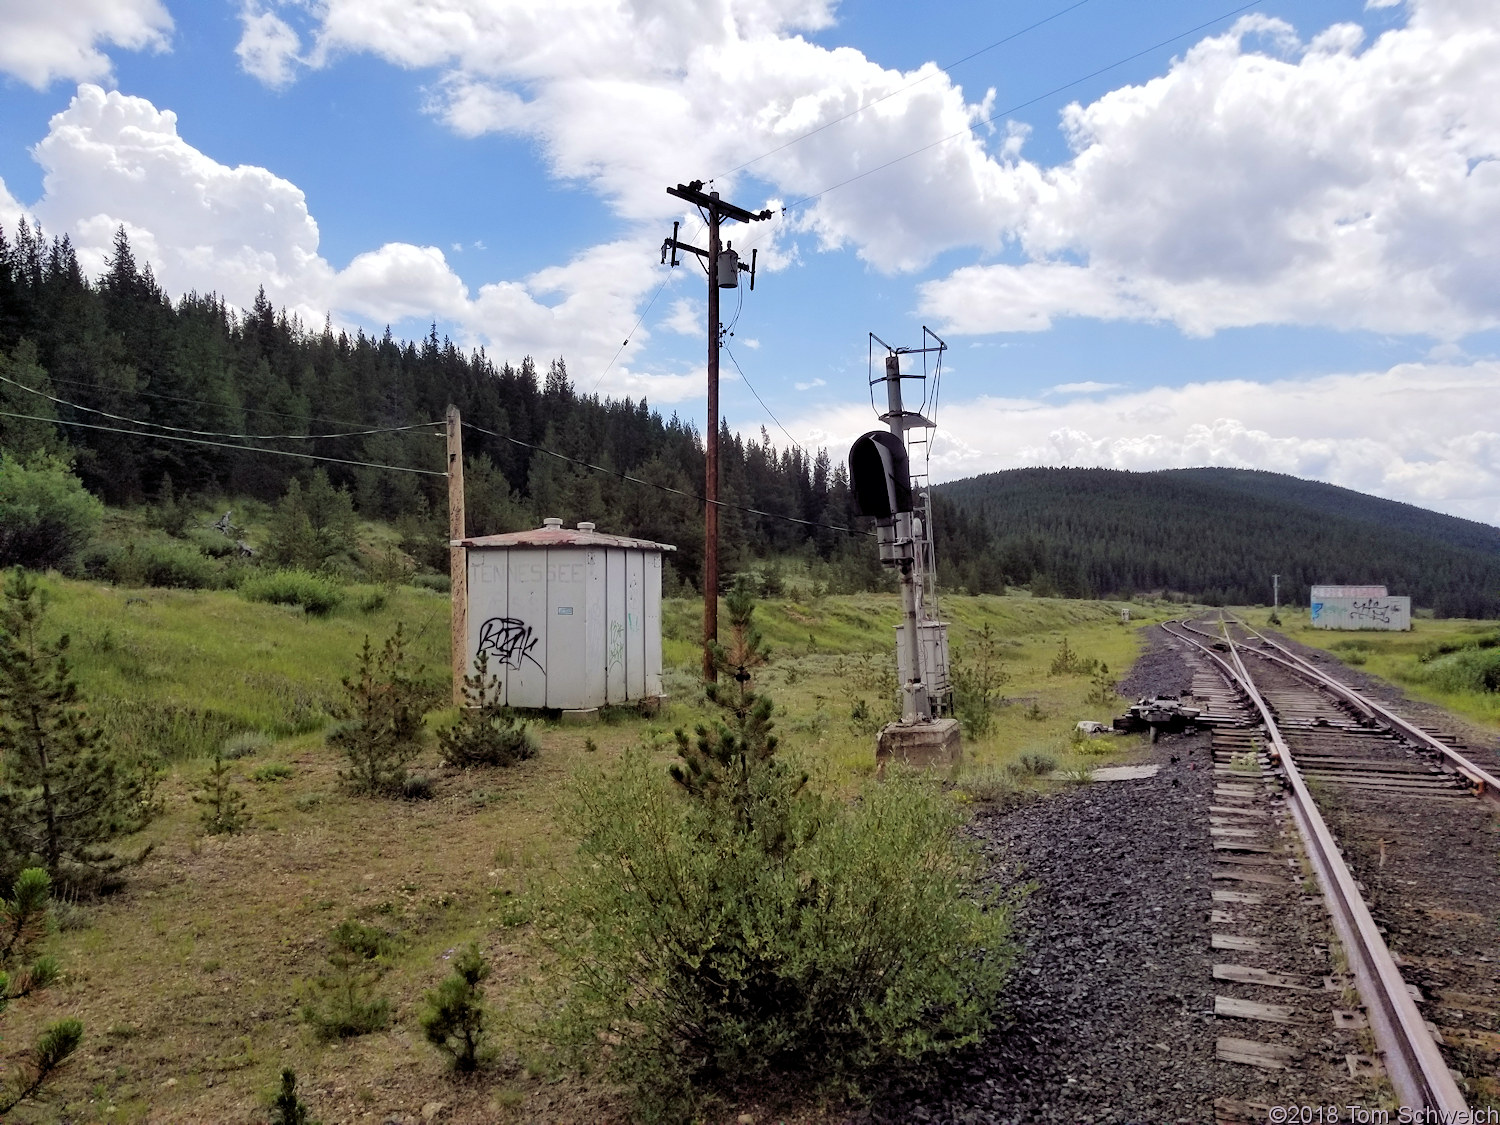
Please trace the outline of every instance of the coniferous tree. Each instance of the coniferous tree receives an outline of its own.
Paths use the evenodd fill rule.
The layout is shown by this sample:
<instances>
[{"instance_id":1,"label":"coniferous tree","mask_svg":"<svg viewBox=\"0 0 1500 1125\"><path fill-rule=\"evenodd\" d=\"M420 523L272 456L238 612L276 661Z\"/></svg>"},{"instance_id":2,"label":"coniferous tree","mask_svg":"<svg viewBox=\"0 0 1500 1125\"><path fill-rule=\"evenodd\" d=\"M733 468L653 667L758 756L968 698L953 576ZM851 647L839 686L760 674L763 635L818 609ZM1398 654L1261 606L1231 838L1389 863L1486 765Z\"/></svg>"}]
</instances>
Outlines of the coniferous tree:
<instances>
[{"instance_id":1,"label":"coniferous tree","mask_svg":"<svg viewBox=\"0 0 1500 1125\"><path fill-rule=\"evenodd\" d=\"M102 743L102 732L84 715L68 658L66 634L51 643L42 638L45 598L33 577L18 568L7 577L0 614L0 751L5 769L0 784L0 865L11 872L35 860L55 879L88 883L125 865L102 845L123 832L140 826L146 815L143 771L120 761Z\"/></svg>"}]
</instances>

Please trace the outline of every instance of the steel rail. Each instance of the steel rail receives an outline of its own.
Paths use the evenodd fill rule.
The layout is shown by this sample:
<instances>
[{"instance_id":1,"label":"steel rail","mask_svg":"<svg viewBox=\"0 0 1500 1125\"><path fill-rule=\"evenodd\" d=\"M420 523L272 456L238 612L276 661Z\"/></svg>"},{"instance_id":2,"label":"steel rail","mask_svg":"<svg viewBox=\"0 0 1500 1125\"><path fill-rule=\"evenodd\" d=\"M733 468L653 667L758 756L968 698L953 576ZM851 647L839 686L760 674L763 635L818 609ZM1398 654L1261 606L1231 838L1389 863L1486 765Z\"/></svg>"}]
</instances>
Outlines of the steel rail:
<instances>
[{"instance_id":1,"label":"steel rail","mask_svg":"<svg viewBox=\"0 0 1500 1125\"><path fill-rule=\"evenodd\" d=\"M1487 771L1457 750L1396 714L1381 704L1363 695L1317 667L1303 657L1242 621L1236 620L1238 624L1262 643L1271 646L1283 655L1279 658L1251 647L1248 651L1290 667L1300 675L1314 680L1337 697L1368 716L1387 725L1407 739L1437 752L1475 788L1477 795L1496 805L1500 805L1500 778Z\"/></svg>"},{"instance_id":2,"label":"steel rail","mask_svg":"<svg viewBox=\"0 0 1500 1125\"><path fill-rule=\"evenodd\" d=\"M1228 681L1248 698L1258 712L1291 792L1289 803L1306 852L1317 874L1331 917L1346 952L1379 1050L1398 1098L1406 1108L1437 1111L1444 1120L1457 1120L1468 1108L1400 974L1316 805L1268 706L1245 667L1234 640L1223 630L1230 660L1224 660L1208 646L1187 635L1187 622L1182 622L1178 633L1163 625L1168 634L1187 641L1210 656L1227 675Z\"/></svg>"}]
</instances>

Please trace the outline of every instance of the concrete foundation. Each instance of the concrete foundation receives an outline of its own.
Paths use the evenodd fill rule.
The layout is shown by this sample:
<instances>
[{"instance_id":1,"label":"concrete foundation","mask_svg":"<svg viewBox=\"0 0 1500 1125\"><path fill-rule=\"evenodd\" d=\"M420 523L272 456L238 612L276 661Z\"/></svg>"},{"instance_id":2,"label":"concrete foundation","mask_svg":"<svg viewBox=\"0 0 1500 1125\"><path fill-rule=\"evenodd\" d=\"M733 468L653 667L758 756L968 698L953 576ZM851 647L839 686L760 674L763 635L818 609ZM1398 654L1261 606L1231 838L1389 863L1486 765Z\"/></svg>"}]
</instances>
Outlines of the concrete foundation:
<instances>
[{"instance_id":1,"label":"concrete foundation","mask_svg":"<svg viewBox=\"0 0 1500 1125\"><path fill-rule=\"evenodd\" d=\"M891 723L882 728L877 737L877 774L883 774L887 761L896 760L920 769L937 768L956 768L961 760L961 743L959 722L952 717L909 724Z\"/></svg>"}]
</instances>

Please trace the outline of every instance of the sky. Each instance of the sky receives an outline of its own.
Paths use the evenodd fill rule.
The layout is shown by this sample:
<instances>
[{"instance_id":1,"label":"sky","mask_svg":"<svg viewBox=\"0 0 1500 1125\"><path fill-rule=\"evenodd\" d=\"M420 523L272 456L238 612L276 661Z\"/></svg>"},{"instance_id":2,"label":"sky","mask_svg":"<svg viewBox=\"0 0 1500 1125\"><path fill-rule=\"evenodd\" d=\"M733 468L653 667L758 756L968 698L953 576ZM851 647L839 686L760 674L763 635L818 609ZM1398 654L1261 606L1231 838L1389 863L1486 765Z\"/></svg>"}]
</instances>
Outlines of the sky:
<instances>
[{"instance_id":1,"label":"sky","mask_svg":"<svg viewBox=\"0 0 1500 1125\"><path fill-rule=\"evenodd\" d=\"M580 392L646 400L703 424L707 281L694 259L663 267L659 248L679 220L684 241L705 244L701 217L664 190L695 178L768 221L723 227L737 251L758 250L756 288L724 291L723 414L735 430L844 457L853 438L879 425L870 403L869 332L896 346L920 346L925 325L946 342L939 379L907 383L937 421L929 469L934 481L1031 464L1142 469L1213 465L1275 470L1500 525L1500 7L1491 0L963 0L926 7L880 0L0 0L0 226L28 216L73 241L87 272L99 274L120 225L169 294L213 291L246 308L260 288L311 326L444 335L499 362L562 357Z\"/></svg>"}]
</instances>

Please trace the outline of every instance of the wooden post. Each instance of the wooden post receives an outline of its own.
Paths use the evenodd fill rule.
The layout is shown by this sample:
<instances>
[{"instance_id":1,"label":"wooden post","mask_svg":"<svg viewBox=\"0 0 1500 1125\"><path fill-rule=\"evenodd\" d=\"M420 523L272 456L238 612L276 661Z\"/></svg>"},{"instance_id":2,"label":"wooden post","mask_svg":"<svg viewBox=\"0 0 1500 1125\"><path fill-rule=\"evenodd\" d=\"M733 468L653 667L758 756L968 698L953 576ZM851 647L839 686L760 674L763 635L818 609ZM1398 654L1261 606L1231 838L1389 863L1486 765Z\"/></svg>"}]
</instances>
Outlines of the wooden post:
<instances>
[{"instance_id":1,"label":"wooden post","mask_svg":"<svg viewBox=\"0 0 1500 1125\"><path fill-rule=\"evenodd\" d=\"M468 624L467 549L456 544L466 536L465 499L460 411L456 406L449 405L446 412L446 434L449 516L451 608L451 658L453 679L452 696L455 705L462 706L464 678L468 670L467 644Z\"/></svg>"},{"instance_id":2,"label":"wooden post","mask_svg":"<svg viewBox=\"0 0 1500 1125\"><path fill-rule=\"evenodd\" d=\"M703 670L705 681L712 683L718 679L712 650L718 636L719 517L718 504L719 469L718 444L720 321L718 271L720 247L720 217L717 192L712 192L709 197L713 202L709 209L708 296L707 417L705 432L706 471L705 476L705 554L704 577Z\"/></svg>"}]
</instances>

